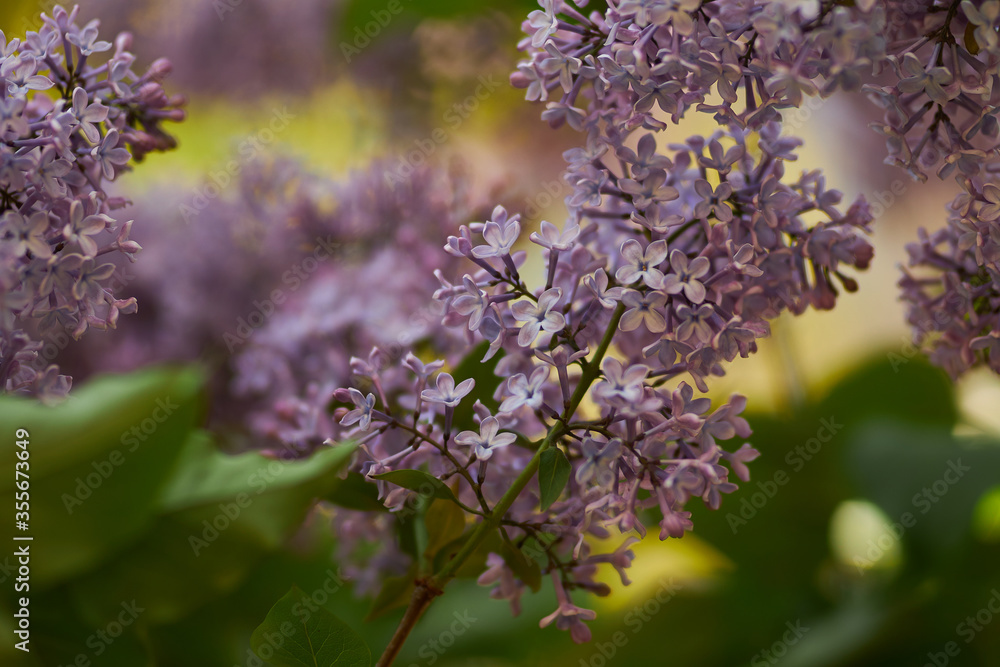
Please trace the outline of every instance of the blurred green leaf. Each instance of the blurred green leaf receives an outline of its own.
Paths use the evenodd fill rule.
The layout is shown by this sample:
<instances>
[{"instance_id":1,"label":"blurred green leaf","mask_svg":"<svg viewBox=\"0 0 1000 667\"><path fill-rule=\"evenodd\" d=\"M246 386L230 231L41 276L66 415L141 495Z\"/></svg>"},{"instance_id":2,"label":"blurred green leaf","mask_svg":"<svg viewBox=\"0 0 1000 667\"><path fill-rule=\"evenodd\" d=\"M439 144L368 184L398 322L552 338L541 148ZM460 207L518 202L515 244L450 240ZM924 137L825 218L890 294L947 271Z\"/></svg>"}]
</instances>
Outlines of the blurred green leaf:
<instances>
[{"instance_id":1,"label":"blurred green leaf","mask_svg":"<svg viewBox=\"0 0 1000 667\"><path fill-rule=\"evenodd\" d=\"M157 512L160 494L182 450L182 445L200 420L202 375L193 369L157 369L119 376L106 376L87 384L61 405L50 408L24 398L0 397L0 431L13 435L18 428L29 431L31 524L27 533L46 548L36 550L32 559L32 584L36 591L53 585L98 564L103 559L139 537ZM0 478L0 503L13 508L15 499L14 474ZM15 470L16 447L2 447L0 463L4 469Z\"/></svg>"},{"instance_id":2,"label":"blurred green leaf","mask_svg":"<svg viewBox=\"0 0 1000 667\"><path fill-rule=\"evenodd\" d=\"M561 450L554 446L541 452L538 475L540 494L540 508L544 511L559 498L569 479L571 471L571 465Z\"/></svg>"},{"instance_id":3,"label":"blurred green leaf","mask_svg":"<svg viewBox=\"0 0 1000 667\"><path fill-rule=\"evenodd\" d=\"M368 667L371 663L371 652L357 633L325 608L307 608L303 603L306 594L294 587L272 607L264 621L252 634L251 646L257 656L278 667Z\"/></svg>"},{"instance_id":4,"label":"blurred green leaf","mask_svg":"<svg viewBox=\"0 0 1000 667\"><path fill-rule=\"evenodd\" d=\"M332 491L324 495L323 499L343 508L361 511L367 511L388 512L388 508L379 500L377 486L366 479L364 475L353 471L347 473L346 477L336 485Z\"/></svg>"},{"instance_id":5,"label":"blurred green leaf","mask_svg":"<svg viewBox=\"0 0 1000 667\"><path fill-rule=\"evenodd\" d=\"M339 471L347 464L354 449L350 444L317 451L310 459L282 462L254 453L229 456L216 451L209 437L199 434L188 439L180 465L162 499L161 513L142 539L89 574L73 582L74 596L91 617L100 618L122 600L136 598L148 609L147 618L157 623L174 621L215 596L234 588L263 554L278 547L298 529L317 498L330 491L339 481Z\"/></svg>"},{"instance_id":6,"label":"blurred green leaf","mask_svg":"<svg viewBox=\"0 0 1000 667\"><path fill-rule=\"evenodd\" d=\"M393 471L372 476L373 478L387 481L398 486L415 491L422 496L428 496L433 498L446 500L457 503L457 499L452 491L444 482L424 471L405 469Z\"/></svg>"}]
</instances>

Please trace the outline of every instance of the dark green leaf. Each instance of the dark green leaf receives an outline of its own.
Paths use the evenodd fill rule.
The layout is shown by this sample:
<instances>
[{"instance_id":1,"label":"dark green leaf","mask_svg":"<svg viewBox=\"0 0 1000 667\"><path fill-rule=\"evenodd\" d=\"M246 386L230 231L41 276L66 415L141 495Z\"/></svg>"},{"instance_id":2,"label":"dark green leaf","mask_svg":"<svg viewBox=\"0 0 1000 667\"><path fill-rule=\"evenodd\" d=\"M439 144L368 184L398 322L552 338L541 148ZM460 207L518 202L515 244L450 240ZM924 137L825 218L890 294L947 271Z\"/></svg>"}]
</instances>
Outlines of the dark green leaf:
<instances>
[{"instance_id":1,"label":"dark green leaf","mask_svg":"<svg viewBox=\"0 0 1000 667\"><path fill-rule=\"evenodd\" d=\"M271 608L262 624L255 629L251 638L251 647L257 656L278 667L368 667L371 663L371 653L360 636L346 624L324 608L302 604L306 594L294 587Z\"/></svg>"},{"instance_id":2,"label":"dark green leaf","mask_svg":"<svg viewBox=\"0 0 1000 667\"><path fill-rule=\"evenodd\" d=\"M323 496L323 499L343 508L362 511L374 511L387 512L388 510L379 499L376 485L368 481L365 476L355 472L349 472L346 477L338 482L333 490Z\"/></svg>"},{"instance_id":3,"label":"dark green leaf","mask_svg":"<svg viewBox=\"0 0 1000 667\"><path fill-rule=\"evenodd\" d=\"M437 478L423 471L406 469L388 472L373 476L374 478L387 481L398 486L415 491L421 496L435 498L457 502L455 495L447 485Z\"/></svg>"},{"instance_id":4,"label":"dark green leaf","mask_svg":"<svg viewBox=\"0 0 1000 667\"><path fill-rule=\"evenodd\" d=\"M538 564L535 560L527 558L524 553L508 540L505 539L501 549L501 554L505 562L518 577L534 592L539 592L541 585L541 570Z\"/></svg>"},{"instance_id":5,"label":"dark green leaf","mask_svg":"<svg viewBox=\"0 0 1000 667\"><path fill-rule=\"evenodd\" d=\"M571 470L571 465L561 450L554 446L541 453L538 476L540 492L540 506L543 511L559 498L569 479Z\"/></svg>"}]
</instances>

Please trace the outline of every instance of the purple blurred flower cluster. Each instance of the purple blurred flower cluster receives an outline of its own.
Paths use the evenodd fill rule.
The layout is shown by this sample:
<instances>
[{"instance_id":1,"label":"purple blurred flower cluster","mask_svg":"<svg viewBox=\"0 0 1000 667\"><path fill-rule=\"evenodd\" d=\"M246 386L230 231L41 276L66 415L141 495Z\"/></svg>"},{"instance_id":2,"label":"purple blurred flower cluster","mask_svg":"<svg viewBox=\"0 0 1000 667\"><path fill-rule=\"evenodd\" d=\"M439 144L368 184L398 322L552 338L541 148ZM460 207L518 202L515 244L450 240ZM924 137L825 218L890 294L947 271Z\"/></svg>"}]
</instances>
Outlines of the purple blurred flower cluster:
<instances>
[{"instance_id":1,"label":"purple blurred flower cluster","mask_svg":"<svg viewBox=\"0 0 1000 667\"><path fill-rule=\"evenodd\" d=\"M910 265L900 283L908 308L907 319L913 330L914 341L928 351L931 361L944 369L954 378L981 364L1000 374L1000 188L995 182L983 182L979 178L967 181L965 190L952 201L947 227L930 233L921 229L918 241L908 246Z\"/></svg>"},{"instance_id":2,"label":"purple blurred flower cluster","mask_svg":"<svg viewBox=\"0 0 1000 667\"><path fill-rule=\"evenodd\" d=\"M0 32L0 313L0 391L35 394L45 400L54 400L68 392L71 378L59 374L58 367L39 363L39 350L53 337L82 336L89 328L114 329L120 314L136 312L136 299L118 299L114 293L120 277L112 264L101 259L116 252L132 260L141 247L129 238L133 222L118 222L109 214L127 202L108 193L106 185L150 152L172 149L176 141L160 127L165 120L183 121L182 98L167 96L160 83L172 68L166 60L157 60L141 75L135 73L130 34L122 32L113 43L99 40L97 20L78 26L78 8L69 12L56 5L51 17L42 14L43 27L11 42Z\"/></svg>"},{"instance_id":3,"label":"purple blurred flower cluster","mask_svg":"<svg viewBox=\"0 0 1000 667\"><path fill-rule=\"evenodd\" d=\"M452 377L442 359L427 363L410 354L399 364L387 363L380 349L353 365L361 381L334 392L342 431L332 436L360 441L362 471L378 482L385 505L398 512L409 509L414 492L380 478L388 472L419 468L452 485L465 512L482 517L476 536L492 525L501 530L508 556L495 553L481 581L516 609L528 582L511 552L529 542L538 546L559 594L559 610L541 621L569 631L575 641L587 641L590 612L572 605L570 591L610 592L594 578L600 564L612 564L627 584L631 537L612 554L594 553L591 540L635 532L643 535L654 511L660 538L679 537L692 528L687 502L696 497L713 509L737 487L730 475L748 480L747 463L759 454L747 444L727 451L720 442L750 436L741 395L714 409L688 382L707 392L709 377L724 375L724 364L756 351L756 339L769 334L769 321L784 312L833 307L839 288L857 289L851 271L868 267L873 251L865 236L872 218L863 199L842 211L840 192L828 189L819 171L789 178L784 171L801 142L780 135L778 108L800 101L791 88L764 85L760 68L776 67L794 51L763 39L756 61L741 35L755 25L749 3L622 2L618 8L585 16L565 2L547 2L524 23L531 60L520 66L512 81L528 90L528 100L550 100L543 115L554 127L565 123L586 133L585 145L567 152L570 217L562 227L546 222L528 238L545 262L544 283L530 288L522 272L525 258L520 217L498 206L487 221L464 226L447 241L445 251L472 264L472 272L450 278L444 273L435 298L445 306L444 323L482 341L483 362L495 361L495 379ZM720 130L663 148L658 139L662 112L678 120L687 107L703 103L713 86L723 99L714 110ZM547 486L559 469L570 471L554 490ZM740 106L736 86L746 72L746 94ZM758 105L754 85L769 101ZM809 21L797 12L787 20Z\"/></svg>"}]
</instances>

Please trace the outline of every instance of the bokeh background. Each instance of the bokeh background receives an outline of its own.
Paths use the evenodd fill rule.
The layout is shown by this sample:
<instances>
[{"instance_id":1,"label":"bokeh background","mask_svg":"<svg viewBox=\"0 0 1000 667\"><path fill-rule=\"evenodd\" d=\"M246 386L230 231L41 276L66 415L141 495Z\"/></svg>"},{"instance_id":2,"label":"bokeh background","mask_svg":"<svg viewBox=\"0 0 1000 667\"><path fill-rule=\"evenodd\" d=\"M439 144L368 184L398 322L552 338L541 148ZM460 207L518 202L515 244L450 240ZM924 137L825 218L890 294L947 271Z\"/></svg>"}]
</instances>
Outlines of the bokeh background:
<instances>
[{"instance_id":1,"label":"bokeh background","mask_svg":"<svg viewBox=\"0 0 1000 667\"><path fill-rule=\"evenodd\" d=\"M88 0L80 5L85 21L100 16L103 32L131 31L140 63L165 55L175 64L166 89L189 96L188 121L174 127L181 149L155 156L116 185L134 201L135 237L145 248L121 293L139 298L140 313L121 320L119 328L58 349L55 359L73 374L76 400L54 418L23 402L0 404L3 433L32 418L46 423L34 440L34 520L39 527L32 582L33 653L25 657L3 641L0 660L4 665L97 665L218 666L262 664L249 652L251 632L293 583L350 624L379 653L401 615L391 590L364 596L338 567L330 504L312 505L327 493L339 462L322 454L292 465L236 522L192 556L190 532L266 475L268 459L253 453L234 459L221 453L267 448L247 427L248 410L232 346L222 337L280 282L281 271L302 254L303 238L331 220L348 227L374 219L352 196L358 188L383 196L369 174L424 162L461 183L469 195L455 216L482 214L498 202L523 213L529 227L564 216L561 152L581 142L572 130L551 131L506 79L516 64L520 22L535 3L523 1L398 0ZM739 362L712 389L716 396L747 394L754 444L763 454L752 466L752 480L713 513L701 509L694 533L664 544L651 536L639 544L630 587L609 576L614 595L581 603L598 611L592 644L576 647L565 633L536 626L554 605L551 591L528 596L519 618L470 580L458 581L419 624L398 665L789 665L1000 665L1000 599L1000 378L983 371L953 383L912 348L895 282L919 227L941 227L954 184L920 183L881 163L884 147L867 125L876 112L861 96L810 102L786 121L806 142L797 169L821 169L848 200L861 193L876 204L875 263L834 311L780 319L756 356ZM64 495L121 443L118 436L150 414L166 391L180 406L76 512L68 512ZM9 39L33 28L48 4L7 0L0 7L0 24ZM107 633L132 600L143 610L113 639ZM0 570L1 604L11 606L14 572L7 561ZM710 128L696 119L668 132L670 141ZM353 228L340 242L365 244L375 233ZM348 348L354 341L334 330L324 344ZM390 207L379 220L391 238L396 213ZM0 629L10 638L13 617L4 609ZM11 481L2 481L0 496L13 495Z\"/></svg>"}]
</instances>

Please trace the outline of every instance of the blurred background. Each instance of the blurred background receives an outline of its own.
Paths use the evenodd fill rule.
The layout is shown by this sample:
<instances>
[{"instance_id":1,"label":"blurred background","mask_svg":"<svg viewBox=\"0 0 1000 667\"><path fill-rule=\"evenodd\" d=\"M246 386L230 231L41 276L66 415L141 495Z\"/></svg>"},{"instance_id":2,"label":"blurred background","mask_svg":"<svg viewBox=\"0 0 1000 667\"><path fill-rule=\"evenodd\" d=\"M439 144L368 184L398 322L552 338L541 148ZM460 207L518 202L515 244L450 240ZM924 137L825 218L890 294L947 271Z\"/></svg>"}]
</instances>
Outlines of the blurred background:
<instances>
[{"instance_id":1,"label":"blurred background","mask_svg":"<svg viewBox=\"0 0 1000 667\"><path fill-rule=\"evenodd\" d=\"M53 349L52 358L74 377L75 405L53 417L21 402L0 404L3 433L35 419L33 501L38 532L32 579L33 653L26 657L4 640L0 660L5 665L219 666L262 664L250 653L250 634L293 583L353 627L379 653L402 614L392 593L339 570L329 502L316 507L342 462L323 454L295 463L266 485L268 459L254 452L234 459L219 453L273 448L282 434L262 409L285 384L254 373L256 359L286 344L292 323L250 340L238 330L240 318L256 331L253 314L309 251L315 235L332 234L343 254L370 256L382 237L409 243L401 218L418 202L427 248L438 247L454 225L484 217L497 202L523 214L528 228L563 218L562 152L582 140L569 128L554 132L506 81L516 65L520 22L536 4L523 0L296 0L90 0L81 3L81 22L100 17L103 37L128 29L141 65L165 55L175 66L165 88L188 96L188 120L174 127L180 150L155 156L116 185L133 200L134 236L145 248L119 292L139 298L140 314L122 318L118 329ZM642 541L627 588L612 574L613 596L579 602L598 611L591 644L576 647L565 633L536 627L554 605L551 590L528 596L518 617L471 580L457 581L411 635L399 665L800 665L998 665L1000 657L1000 379L984 371L954 383L913 350L895 282L919 227L940 228L955 188L950 182L919 184L882 163L884 145L866 125L878 113L864 99L812 100L785 121L806 143L794 170L822 168L847 201L864 193L875 210L875 263L833 311L780 319L756 356L738 362L713 387L713 396L746 393L759 458L751 467L752 478L716 512L696 511L696 532L674 542ZM77 489L124 442L118 436L154 412L163 395L177 403L168 426L142 434L119 472ZM348 298L328 286L350 278L330 264L305 277L292 307L336 316ZM317 349L370 344L372 323L314 325ZM8 39L35 28L47 3L4 0L0 24ZM241 493L258 493L262 499L212 539L199 528ZM667 142L710 129L706 118L668 130ZM429 276L400 307L419 308L437 284ZM14 571L7 560L0 569L3 605L11 606ZM405 175L409 194L386 188L385 174ZM403 326L384 313L373 321L398 337ZM0 626L11 637L13 616L4 608ZM347 320L376 317L356 305ZM441 199L442 180L462 198ZM12 482L3 481L0 496L13 496ZM196 528L206 546L189 544ZM455 613L469 620L455 632ZM323 358L334 370L346 360Z\"/></svg>"}]
</instances>

